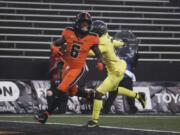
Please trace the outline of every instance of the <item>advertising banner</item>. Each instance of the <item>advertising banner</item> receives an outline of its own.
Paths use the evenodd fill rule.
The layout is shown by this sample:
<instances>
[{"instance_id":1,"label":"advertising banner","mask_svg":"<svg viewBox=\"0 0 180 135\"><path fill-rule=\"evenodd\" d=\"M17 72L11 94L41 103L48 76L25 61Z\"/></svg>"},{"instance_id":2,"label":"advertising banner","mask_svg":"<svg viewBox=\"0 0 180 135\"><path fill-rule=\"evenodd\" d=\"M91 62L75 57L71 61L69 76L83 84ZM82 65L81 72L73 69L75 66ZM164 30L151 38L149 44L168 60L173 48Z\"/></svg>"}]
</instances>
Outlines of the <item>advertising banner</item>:
<instances>
[{"instance_id":1,"label":"advertising banner","mask_svg":"<svg viewBox=\"0 0 180 135\"><path fill-rule=\"evenodd\" d=\"M33 113L39 110L45 110L47 107L47 101L46 99L47 91L50 87L50 81L39 81L31 80L23 81L17 80L15 81L0 81L0 113L15 113L19 114L26 113ZM159 113L180 113L180 83L154 82L136 82L134 85L133 90L137 92L141 92L145 94L147 104L145 109L143 109L140 103L136 99L135 104L139 112L156 114ZM76 113L78 114L91 113L92 109L92 104L84 99L79 97L68 97L67 107L65 111L68 113ZM126 113L129 108L129 104L124 96L117 96L112 105L110 109L110 113L116 113L118 114L122 113ZM88 81L86 84L86 89L95 89L102 81ZM104 103L108 99L108 93L103 98ZM58 110L54 111L58 113Z\"/></svg>"}]
</instances>

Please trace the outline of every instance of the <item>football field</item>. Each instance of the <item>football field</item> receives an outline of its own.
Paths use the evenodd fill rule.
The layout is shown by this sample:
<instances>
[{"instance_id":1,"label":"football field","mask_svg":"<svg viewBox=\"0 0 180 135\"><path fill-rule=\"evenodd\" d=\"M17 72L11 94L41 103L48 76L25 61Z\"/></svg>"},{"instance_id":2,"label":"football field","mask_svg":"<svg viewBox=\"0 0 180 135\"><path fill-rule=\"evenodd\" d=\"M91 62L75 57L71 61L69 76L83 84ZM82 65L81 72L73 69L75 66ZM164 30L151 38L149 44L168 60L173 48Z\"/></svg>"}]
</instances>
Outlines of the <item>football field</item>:
<instances>
[{"instance_id":1,"label":"football field","mask_svg":"<svg viewBox=\"0 0 180 135\"><path fill-rule=\"evenodd\" d=\"M20 135L24 135L28 134L35 135L87 135L110 135L108 134L115 135L171 135L178 134L180 135L180 116L161 116L141 115L105 115L101 116L100 123L99 122L100 126L99 128L88 128L84 126L89 119L90 119L90 115L54 115L49 118L47 124L40 124L35 122L33 118L33 115L0 115L0 135L7 135L11 134Z\"/></svg>"}]
</instances>

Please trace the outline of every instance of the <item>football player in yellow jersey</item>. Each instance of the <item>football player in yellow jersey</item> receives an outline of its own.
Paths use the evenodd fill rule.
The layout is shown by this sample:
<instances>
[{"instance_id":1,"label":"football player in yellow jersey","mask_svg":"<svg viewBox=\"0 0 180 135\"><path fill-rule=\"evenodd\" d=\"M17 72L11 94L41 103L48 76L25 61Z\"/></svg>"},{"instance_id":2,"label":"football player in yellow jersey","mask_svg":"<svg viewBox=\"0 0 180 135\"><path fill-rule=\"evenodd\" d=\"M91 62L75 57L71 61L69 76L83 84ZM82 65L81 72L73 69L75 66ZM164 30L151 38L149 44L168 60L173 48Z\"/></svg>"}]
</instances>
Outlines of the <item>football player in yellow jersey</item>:
<instances>
[{"instance_id":1,"label":"football player in yellow jersey","mask_svg":"<svg viewBox=\"0 0 180 135\"><path fill-rule=\"evenodd\" d=\"M137 93L130 90L126 88L122 87L118 87L118 86L120 82L123 78L125 73L126 67L126 62L122 59L120 59L117 55L116 57L115 48L113 47L118 47L122 46L126 44L126 42L114 40L113 39L108 33L107 30L107 26L103 21L97 20L98 21L94 21L93 24L92 31L98 34L100 38L99 48L103 56L103 63L105 64L107 71L108 74L106 78L102 83L96 90L95 94L93 107L92 118L87 124L88 127L97 127L100 113L102 106L102 96L106 93L108 92L117 90L117 94L126 96L138 99L144 109L145 107L145 95L142 93ZM91 53L90 51L89 56L93 56L94 55L92 51Z\"/></svg>"}]
</instances>

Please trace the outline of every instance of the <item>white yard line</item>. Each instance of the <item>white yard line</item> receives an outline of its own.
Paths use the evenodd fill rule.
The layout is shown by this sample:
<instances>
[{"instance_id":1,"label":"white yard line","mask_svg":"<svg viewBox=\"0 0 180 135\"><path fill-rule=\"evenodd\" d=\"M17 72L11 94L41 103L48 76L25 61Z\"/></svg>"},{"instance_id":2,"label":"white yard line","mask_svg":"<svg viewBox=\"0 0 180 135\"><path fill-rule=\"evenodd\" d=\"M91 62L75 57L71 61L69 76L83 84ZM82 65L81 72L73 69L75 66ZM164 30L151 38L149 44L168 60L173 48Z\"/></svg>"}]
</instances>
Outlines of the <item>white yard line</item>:
<instances>
[{"instance_id":1,"label":"white yard line","mask_svg":"<svg viewBox=\"0 0 180 135\"><path fill-rule=\"evenodd\" d=\"M101 115L100 117L104 118L102 117L109 118L107 117L112 118L125 118L123 117L128 118L180 118L180 114L176 114L178 115L163 115L165 116L161 115L153 115L155 116L151 115ZM68 118L69 117L74 117L72 118L77 117L79 118L80 117L84 117L87 118L92 116L90 115L53 115L49 117L56 118L60 118L64 117ZM33 117L33 115L0 115L0 118L5 118L9 117L11 118L15 118L19 117L17 118L26 117Z\"/></svg>"},{"instance_id":2,"label":"white yard line","mask_svg":"<svg viewBox=\"0 0 180 135\"><path fill-rule=\"evenodd\" d=\"M103 128L116 129L126 130L133 131L137 131L150 132L163 133L167 133L176 134L180 134L180 132L172 131L167 131L157 130L149 129L145 129L131 128L126 128L118 127L104 126L100 126Z\"/></svg>"}]
</instances>

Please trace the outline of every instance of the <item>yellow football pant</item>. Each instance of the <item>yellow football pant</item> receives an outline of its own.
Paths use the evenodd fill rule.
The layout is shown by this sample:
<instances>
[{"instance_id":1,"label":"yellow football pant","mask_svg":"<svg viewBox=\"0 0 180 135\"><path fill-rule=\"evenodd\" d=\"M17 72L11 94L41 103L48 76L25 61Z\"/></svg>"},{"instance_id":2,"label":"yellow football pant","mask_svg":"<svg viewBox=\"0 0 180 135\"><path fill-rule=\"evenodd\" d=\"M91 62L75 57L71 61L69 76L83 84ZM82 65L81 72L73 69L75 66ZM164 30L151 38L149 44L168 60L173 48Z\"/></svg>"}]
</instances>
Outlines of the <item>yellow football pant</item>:
<instances>
[{"instance_id":1,"label":"yellow football pant","mask_svg":"<svg viewBox=\"0 0 180 135\"><path fill-rule=\"evenodd\" d=\"M122 79L123 79L126 68L126 64L125 62L121 62L120 68L121 67L118 71L112 72L108 72L108 76L106 78L102 83L97 89L98 92L104 94L108 92L118 90L117 94L120 95L128 96L129 97L138 98L137 93L133 92L133 91L123 87L118 87L119 84ZM102 106L102 100L94 99L93 111L92 116L92 120L96 122L98 122L99 117Z\"/></svg>"}]
</instances>

